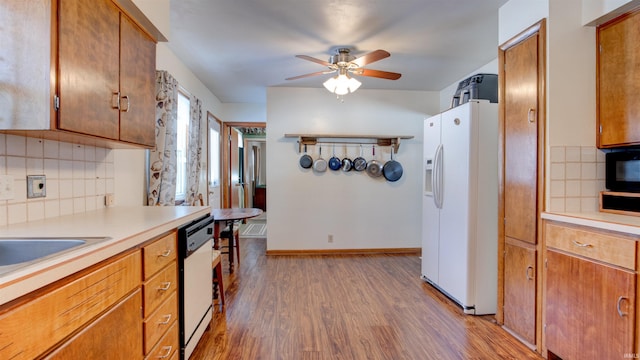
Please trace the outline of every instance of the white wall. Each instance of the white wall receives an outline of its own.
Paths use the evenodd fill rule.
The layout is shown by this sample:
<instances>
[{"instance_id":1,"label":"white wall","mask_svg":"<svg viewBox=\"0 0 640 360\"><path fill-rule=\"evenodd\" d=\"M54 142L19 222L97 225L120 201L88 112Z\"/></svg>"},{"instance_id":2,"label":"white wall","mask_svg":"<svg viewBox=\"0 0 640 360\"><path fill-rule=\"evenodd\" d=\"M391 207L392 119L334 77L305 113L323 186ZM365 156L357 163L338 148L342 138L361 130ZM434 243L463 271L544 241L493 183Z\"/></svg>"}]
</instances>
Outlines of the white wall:
<instances>
[{"instance_id":1,"label":"white wall","mask_svg":"<svg viewBox=\"0 0 640 360\"><path fill-rule=\"evenodd\" d=\"M582 24L587 24L594 25L603 23L615 17L616 16L625 12L636 6L640 5L640 0L582 0Z\"/></svg>"},{"instance_id":2,"label":"white wall","mask_svg":"<svg viewBox=\"0 0 640 360\"><path fill-rule=\"evenodd\" d=\"M333 249L409 248L421 246L421 225L422 134L425 115L439 112L439 92L362 90L344 97L343 103L324 89L276 88L267 89L267 165L267 198L269 217L269 233L268 250ZM300 168L298 164L297 138L284 138L285 133L337 134L412 135L414 139L402 141L397 158L404 168L403 178L393 184L383 178L373 179L363 172L328 172L319 174ZM350 147L348 155L353 158L359 154L358 146ZM324 147L323 155L326 160L331 156L331 148ZM318 150L310 146L309 151L314 158L318 158ZM379 159L385 161L390 157L387 148ZM366 146L365 158L371 159L371 146ZM328 234L334 235L334 243L328 243ZM343 157L343 149L338 146L337 155Z\"/></svg>"},{"instance_id":3,"label":"white wall","mask_svg":"<svg viewBox=\"0 0 640 360\"><path fill-rule=\"evenodd\" d=\"M459 82L471 76L479 73L483 73L498 74L498 62L497 58L492 61L461 78L457 81L445 88L440 91L440 112L441 112L450 108L453 95L454 95L457 89ZM497 43L496 46L497 49Z\"/></svg>"}]
</instances>

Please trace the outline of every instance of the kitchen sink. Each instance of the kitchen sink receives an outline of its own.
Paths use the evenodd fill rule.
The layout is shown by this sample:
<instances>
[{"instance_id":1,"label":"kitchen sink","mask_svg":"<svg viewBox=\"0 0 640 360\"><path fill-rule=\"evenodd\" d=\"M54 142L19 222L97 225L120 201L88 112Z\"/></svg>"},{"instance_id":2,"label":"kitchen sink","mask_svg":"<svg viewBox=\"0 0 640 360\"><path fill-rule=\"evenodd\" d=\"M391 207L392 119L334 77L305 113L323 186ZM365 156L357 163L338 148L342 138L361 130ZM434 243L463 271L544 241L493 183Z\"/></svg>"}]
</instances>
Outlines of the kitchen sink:
<instances>
[{"instance_id":1,"label":"kitchen sink","mask_svg":"<svg viewBox=\"0 0 640 360\"><path fill-rule=\"evenodd\" d=\"M26 266L41 260L53 257L79 247L88 245L110 238L104 237L99 238L0 238L0 275L20 267Z\"/></svg>"}]
</instances>

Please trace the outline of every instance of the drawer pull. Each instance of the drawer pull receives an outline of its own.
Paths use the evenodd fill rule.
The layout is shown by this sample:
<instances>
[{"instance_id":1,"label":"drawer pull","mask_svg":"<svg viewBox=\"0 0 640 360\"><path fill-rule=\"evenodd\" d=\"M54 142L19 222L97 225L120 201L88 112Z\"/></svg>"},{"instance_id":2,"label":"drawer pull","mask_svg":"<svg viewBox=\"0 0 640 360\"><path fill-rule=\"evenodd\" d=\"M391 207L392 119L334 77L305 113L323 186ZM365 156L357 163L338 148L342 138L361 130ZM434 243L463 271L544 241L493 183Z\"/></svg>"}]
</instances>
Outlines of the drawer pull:
<instances>
[{"instance_id":1,"label":"drawer pull","mask_svg":"<svg viewBox=\"0 0 640 360\"><path fill-rule=\"evenodd\" d=\"M157 359L158 358L163 359L169 357L172 351L172 346L165 346L161 348L166 352L162 355L158 355Z\"/></svg>"},{"instance_id":2,"label":"drawer pull","mask_svg":"<svg viewBox=\"0 0 640 360\"><path fill-rule=\"evenodd\" d=\"M170 314L168 314L164 316L165 321L159 321L158 324L161 325L167 325L170 321L172 317L172 315Z\"/></svg>"},{"instance_id":3,"label":"drawer pull","mask_svg":"<svg viewBox=\"0 0 640 360\"><path fill-rule=\"evenodd\" d=\"M165 250L165 251L158 255L158 257L169 257L169 255L170 255L172 251L169 249L170 250Z\"/></svg>"},{"instance_id":4,"label":"drawer pull","mask_svg":"<svg viewBox=\"0 0 640 360\"><path fill-rule=\"evenodd\" d=\"M158 288L159 291L168 291L171 286L171 282L163 282L161 287Z\"/></svg>"},{"instance_id":5,"label":"drawer pull","mask_svg":"<svg viewBox=\"0 0 640 360\"><path fill-rule=\"evenodd\" d=\"M573 244L579 247L585 248L589 248L594 246L593 245L586 243L582 243L575 240L572 240Z\"/></svg>"},{"instance_id":6,"label":"drawer pull","mask_svg":"<svg viewBox=\"0 0 640 360\"><path fill-rule=\"evenodd\" d=\"M628 300L628 298L624 296L620 296L618 299L617 304L617 311L620 317L623 317L628 316L628 313L624 312L622 312L621 308L621 304L623 300Z\"/></svg>"},{"instance_id":7,"label":"drawer pull","mask_svg":"<svg viewBox=\"0 0 640 360\"><path fill-rule=\"evenodd\" d=\"M529 275L533 272L533 266L529 265L526 269L526 276L527 280L533 280L533 275Z\"/></svg>"}]
</instances>

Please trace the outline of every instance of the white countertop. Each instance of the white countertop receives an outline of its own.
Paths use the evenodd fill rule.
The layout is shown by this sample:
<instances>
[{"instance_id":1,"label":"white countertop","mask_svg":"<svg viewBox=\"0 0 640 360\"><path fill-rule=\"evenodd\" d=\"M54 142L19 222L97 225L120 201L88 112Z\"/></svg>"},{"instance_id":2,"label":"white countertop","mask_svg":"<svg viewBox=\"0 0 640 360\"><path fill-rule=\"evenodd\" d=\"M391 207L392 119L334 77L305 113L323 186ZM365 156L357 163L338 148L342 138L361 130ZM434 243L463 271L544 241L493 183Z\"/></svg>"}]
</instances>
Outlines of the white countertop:
<instances>
[{"instance_id":1,"label":"white countertop","mask_svg":"<svg viewBox=\"0 0 640 360\"><path fill-rule=\"evenodd\" d=\"M28 265L0 275L0 305L83 269L140 244L141 243L210 213L210 207L202 206L150 207L141 206L137 207L112 207L85 213L58 217L32 222L8 225L0 228L0 238L17 237L44 237L79 238L108 237L109 239L75 249Z\"/></svg>"},{"instance_id":2,"label":"white countertop","mask_svg":"<svg viewBox=\"0 0 640 360\"><path fill-rule=\"evenodd\" d=\"M557 213L543 212L541 216L543 219L552 220L592 227L607 230L621 232L633 235L640 235L640 217L616 214L604 212L574 213Z\"/></svg>"}]
</instances>

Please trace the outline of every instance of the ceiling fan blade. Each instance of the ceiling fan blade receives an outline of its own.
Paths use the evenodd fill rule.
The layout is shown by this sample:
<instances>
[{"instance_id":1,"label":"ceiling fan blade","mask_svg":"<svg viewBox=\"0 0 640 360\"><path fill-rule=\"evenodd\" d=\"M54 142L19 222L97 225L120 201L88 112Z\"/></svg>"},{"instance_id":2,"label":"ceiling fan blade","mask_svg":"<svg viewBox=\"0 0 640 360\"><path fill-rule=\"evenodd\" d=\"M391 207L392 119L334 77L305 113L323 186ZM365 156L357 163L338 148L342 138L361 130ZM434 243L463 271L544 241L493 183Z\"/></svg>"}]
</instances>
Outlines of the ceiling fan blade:
<instances>
[{"instance_id":1,"label":"ceiling fan blade","mask_svg":"<svg viewBox=\"0 0 640 360\"><path fill-rule=\"evenodd\" d=\"M304 55L296 55L297 58L299 58L310 61L326 66L330 67L332 64L326 61L315 58L310 56Z\"/></svg>"},{"instance_id":2,"label":"ceiling fan blade","mask_svg":"<svg viewBox=\"0 0 640 360\"><path fill-rule=\"evenodd\" d=\"M365 69L358 69L353 73L355 74L363 76L373 77L387 79L392 80L396 80L400 78L401 74L399 73L383 71L379 70Z\"/></svg>"},{"instance_id":3,"label":"ceiling fan blade","mask_svg":"<svg viewBox=\"0 0 640 360\"><path fill-rule=\"evenodd\" d=\"M335 70L327 70L325 71L320 71L297 76L293 77L286 78L285 80L294 80L298 79L303 78L314 76L327 74L335 72Z\"/></svg>"},{"instance_id":4,"label":"ceiling fan blade","mask_svg":"<svg viewBox=\"0 0 640 360\"><path fill-rule=\"evenodd\" d=\"M361 67L379 60L386 58L390 56L390 53L384 50L379 49L359 57L351 62Z\"/></svg>"}]
</instances>

